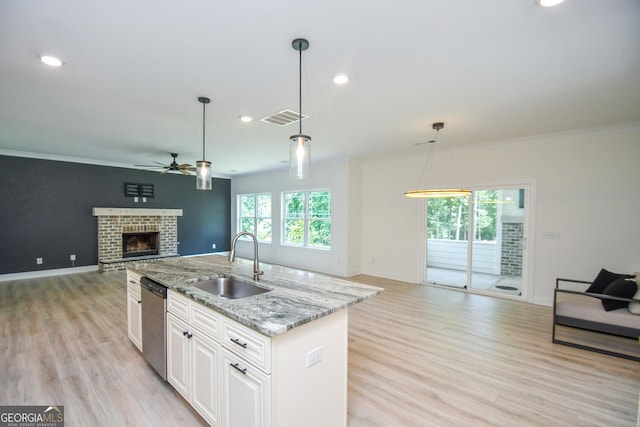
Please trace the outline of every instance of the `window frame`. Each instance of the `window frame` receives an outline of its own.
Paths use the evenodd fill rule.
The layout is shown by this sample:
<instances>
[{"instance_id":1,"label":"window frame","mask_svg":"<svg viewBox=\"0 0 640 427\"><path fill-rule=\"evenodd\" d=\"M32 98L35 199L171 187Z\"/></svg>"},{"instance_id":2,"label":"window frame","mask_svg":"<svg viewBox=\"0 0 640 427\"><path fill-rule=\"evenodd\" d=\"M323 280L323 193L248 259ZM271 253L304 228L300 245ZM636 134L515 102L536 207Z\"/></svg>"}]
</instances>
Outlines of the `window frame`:
<instances>
[{"instance_id":1,"label":"window frame","mask_svg":"<svg viewBox=\"0 0 640 427\"><path fill-rule=\"evenodd\" d=\"M238 194L236 201L237 210L236 233L244 231L242 228L242 222L244 218L253 218L253 233L258 241L259 243L271 244L273 241L273 194L269 192L264 192L262 193L252 193ZM257 231L259 222L266 219L270 220L271 226L270 240L260 239L259 234ZM258 201L258 196L269 196L270 200L270 209L268 217L263 216L259 216ZM253 217L243 216L243 209L242 198L253 197L254 205ZM241 236L241 239L249 239L249 236Z\"/></svg>"},{"instance_id":2,"label":"window frame","mask_svg":"<svg viewBox=\"0 0 640 427\"><path fill-rule=\"evenodd\" d=\"M332 213L333 209L332 207L333 199L331 190L327 188L323 189L282 191L281 195L281 211L280 232L281 236L280 241L281 245L289 247L300 248L315 249L329 252L332 248L332 231L331 229L333 220ZM311 193L328 193L329 201L329 212L328 219L311 218L309 213L310 197ZM310 229L310 222L319 220L328 222L330 231L329 234L330 246L325 246L312 245L309 243ZM286 228L286 224L288 220L293 220L300 219L303 223L303 238L301 244L290 243L286 241L287 237ZM303 198L304 208L302 214L302 218L287 217L287 194L302 194Z\"/></svg>"}]
</instances>

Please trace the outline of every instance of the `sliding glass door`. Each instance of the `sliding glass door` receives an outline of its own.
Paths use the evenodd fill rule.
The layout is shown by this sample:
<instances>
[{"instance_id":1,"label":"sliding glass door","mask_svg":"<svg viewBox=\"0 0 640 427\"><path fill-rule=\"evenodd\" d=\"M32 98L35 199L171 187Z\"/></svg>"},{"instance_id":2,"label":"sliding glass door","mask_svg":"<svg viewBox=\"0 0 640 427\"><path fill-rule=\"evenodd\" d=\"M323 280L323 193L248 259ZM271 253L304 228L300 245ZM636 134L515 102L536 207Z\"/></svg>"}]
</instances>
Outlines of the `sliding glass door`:
<instances>
[{"instance_id":1,"label":"sliding glass door","mask_svg":"<svg viewBox=\"0 0 640 427\"><path fill-rule=\"evenodd\" d=\"M427 199L426 220L426 282L469 289L484 292L495 292L503 294L521 295L523 290L523 273L525 269L526 231L527 188L521 187L499 188L494 188L474 190L470 196L432 199Z\"/></svg>"},{"instance_id":2,"label":"sliding glass door","mask_svg":"<svg viewBox=\"0 0 640 427\"><path fill-rule=\"evenodd\" d=\"M444 197L427 199L427 219L426 223L427 249L427 258L426 281L431 283L459 287L467 287L468 256L469 248L468 242L469 230L469 197Z\"/></svg>"}]
</instances>

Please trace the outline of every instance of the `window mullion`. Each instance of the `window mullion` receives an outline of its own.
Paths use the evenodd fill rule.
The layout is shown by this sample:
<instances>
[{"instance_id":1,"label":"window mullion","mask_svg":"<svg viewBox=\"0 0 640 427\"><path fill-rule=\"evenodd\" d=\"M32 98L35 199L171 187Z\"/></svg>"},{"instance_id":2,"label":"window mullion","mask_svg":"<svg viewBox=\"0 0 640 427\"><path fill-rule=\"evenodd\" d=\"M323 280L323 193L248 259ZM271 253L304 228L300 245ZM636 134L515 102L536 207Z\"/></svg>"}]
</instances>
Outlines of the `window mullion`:
<instances>
[{"instance_id":1,"label":"window mullion","mask_svg":"<svg viewBox=\"0 0 640 427\"><path fill-rule=\"evenodd\" d=\"M308 248L309 244L309 195L308 191L303 193L304 197L304 241L303 246Z\"/></svg>"}]
</instances>

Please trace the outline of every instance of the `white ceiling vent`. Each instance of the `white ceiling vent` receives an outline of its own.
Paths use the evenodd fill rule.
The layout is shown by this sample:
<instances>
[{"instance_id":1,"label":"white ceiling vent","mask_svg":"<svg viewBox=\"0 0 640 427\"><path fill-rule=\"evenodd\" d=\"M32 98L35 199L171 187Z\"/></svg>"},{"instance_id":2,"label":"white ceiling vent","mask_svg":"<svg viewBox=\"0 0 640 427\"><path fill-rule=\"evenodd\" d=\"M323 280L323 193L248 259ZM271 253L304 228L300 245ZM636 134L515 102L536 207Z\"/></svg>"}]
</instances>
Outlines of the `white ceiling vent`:
<instances>
[{"instance_id":1,"label":"white ceiling vent","mask_svg":"<svg viewBox=\"0 0 640 427\"><path fill-rule=\"evenodd\" d=\"M298 121L300 114L297 112L290 110L283 110L279 112L266 117L261 119L261 121L274 124L281 126L285 126ZM303 120L309 117L303 114L301 119Z\"/></svg>"}]
</instances>

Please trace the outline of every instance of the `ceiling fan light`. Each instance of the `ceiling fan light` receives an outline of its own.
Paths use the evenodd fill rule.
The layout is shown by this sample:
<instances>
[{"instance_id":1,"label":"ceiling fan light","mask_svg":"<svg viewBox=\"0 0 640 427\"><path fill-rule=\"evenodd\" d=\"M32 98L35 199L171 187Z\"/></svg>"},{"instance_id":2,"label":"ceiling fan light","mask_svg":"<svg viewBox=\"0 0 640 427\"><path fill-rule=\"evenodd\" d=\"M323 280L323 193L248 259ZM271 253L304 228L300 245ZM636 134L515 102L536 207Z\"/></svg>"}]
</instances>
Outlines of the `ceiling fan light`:
<instances>
[{"instance_id":1,"label":"ceiling fan light","mask_svg":"<svg viewBox=\"0 0 640 427\"><path fill-rule=\"evenodd\" d=\"M200 160L196 162L196 190L212 190L212 173L211 162L204 160Z\"/></svg>"}]
</instances>

